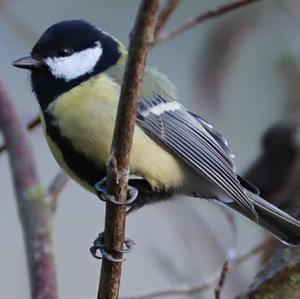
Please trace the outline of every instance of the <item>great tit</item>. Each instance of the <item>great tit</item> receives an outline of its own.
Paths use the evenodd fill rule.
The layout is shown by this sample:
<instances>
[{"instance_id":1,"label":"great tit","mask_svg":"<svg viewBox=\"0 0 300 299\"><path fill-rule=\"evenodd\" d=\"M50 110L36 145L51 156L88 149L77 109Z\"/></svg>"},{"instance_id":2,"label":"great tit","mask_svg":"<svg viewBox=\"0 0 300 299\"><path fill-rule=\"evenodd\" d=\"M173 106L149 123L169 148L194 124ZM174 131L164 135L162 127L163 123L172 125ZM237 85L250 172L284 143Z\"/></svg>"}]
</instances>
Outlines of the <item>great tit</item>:
<instances>
[{"instance_id":1,"label":"great tit","mask_svg":"<svg viewBox=\"0 0 300 299\"><path fill-rule=\"evenodd\" d=\"M59 165L65 170L68 175L89 191L95 193L95 184L106 176L106 162L108 158L111 144L122 80L127 57L127 50L116 38L83 20L70 20L57 23L46 30L34 46L29 56L15 60L14 66L30 70L32 87L40 105L43 130L50 148ZM261 198L256 188L235 174L234 157L228 147L226 139L201 117L189 111L178 102L176 89L166 76L147 64L137 109L136 124L130 160L130 175L129 184L138 189L139 193L138 198L132 205L133 211L147 204L173 198L177 194L215 200L243 214L250 219L258 223L285 242L291 244L300 244L300 225L298 221Z\"/></svg>"}]
</instances>

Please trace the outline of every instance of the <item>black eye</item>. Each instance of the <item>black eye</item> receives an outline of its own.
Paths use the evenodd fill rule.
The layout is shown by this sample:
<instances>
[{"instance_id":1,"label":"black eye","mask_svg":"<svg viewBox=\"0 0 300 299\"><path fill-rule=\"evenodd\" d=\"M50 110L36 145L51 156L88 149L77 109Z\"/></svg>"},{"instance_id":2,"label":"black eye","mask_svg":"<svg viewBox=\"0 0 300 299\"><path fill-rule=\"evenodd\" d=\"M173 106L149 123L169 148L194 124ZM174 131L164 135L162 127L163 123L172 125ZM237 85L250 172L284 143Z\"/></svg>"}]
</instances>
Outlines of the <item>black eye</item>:
<instances>
[{"instance_id":1,"label":"black eye","mask_svg":"<svg viewBox=\"0 0 300 299\"><path fill-rule=\"evenodd\" d=\"M72 50L70 48L62 47L57 50L57 54L59 57L63 57L70 56L72 54Z\"/></svg>"}]
</instances>

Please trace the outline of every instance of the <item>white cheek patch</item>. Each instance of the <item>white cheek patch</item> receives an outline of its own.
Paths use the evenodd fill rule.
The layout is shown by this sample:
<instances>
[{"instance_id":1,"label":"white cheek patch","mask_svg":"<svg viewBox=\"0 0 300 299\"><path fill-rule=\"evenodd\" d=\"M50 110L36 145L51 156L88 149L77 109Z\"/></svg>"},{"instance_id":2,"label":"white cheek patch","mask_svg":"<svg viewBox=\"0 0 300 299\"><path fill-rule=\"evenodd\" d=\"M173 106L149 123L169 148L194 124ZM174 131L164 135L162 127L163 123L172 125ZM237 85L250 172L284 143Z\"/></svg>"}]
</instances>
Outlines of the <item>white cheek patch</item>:
<instances>
[{"instance_id":1,"label":"white cheek patch","mask_svg":"<svg viewBox=\"0 0 300 299\"><path fill-rule=\"evenodd\" d=\"M61 78L65 80L65 81L69 81L77 78L85 74L91 73L96 65L103 52L103 50L100 43L98 41L93 48L86 49L84 50L65 57L49 57L44 60L48 66L53 76L57 78Z\"/></svg>"},{"instance_id":2,"label":"white cheek patch","mask_svg":"<svg viewBox=\"0 0 300 299\"><path fill-rule=\"evenodd\" d=\"M149 109L149 113L150 112L158 116L164 113L165 112L169 112L181 109L182 105L177 102L168 102L164 103L161 103Z\"/></svg>"}]
</instances>

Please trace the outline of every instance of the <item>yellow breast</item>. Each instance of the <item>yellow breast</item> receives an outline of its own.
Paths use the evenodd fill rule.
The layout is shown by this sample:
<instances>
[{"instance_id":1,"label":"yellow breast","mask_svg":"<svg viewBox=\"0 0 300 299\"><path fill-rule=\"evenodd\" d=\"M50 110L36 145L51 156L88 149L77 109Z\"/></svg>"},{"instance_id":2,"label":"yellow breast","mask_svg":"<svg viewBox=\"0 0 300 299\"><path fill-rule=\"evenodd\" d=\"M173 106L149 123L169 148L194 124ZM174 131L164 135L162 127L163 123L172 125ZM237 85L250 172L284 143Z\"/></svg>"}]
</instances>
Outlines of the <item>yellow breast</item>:
<instances>
[{"instance_id":1,"label":"yellow breast","mask_svg":"<svg viewBox=\"0 0 300 299\"><path fill-rule=\"evenodd\" d=\"M71 141L75 149L94 161L97 167L104 168L108 158L113 132L120 89L119 85L112 81L108 76L102 74L74 88L70 91L62 95L49 105L47 111L51 113L57 121L56 125L60 128L60 133ZM130 162L130 172L146 178L153 188L168 188L181 185L184 175L183 171L185 167L162 147L156 143L137 126L135 130ZM46 134L47 140L50 148L55 158L62 168L73 178L86 188L93 192L93 189L74 173L70 170L64 161L63 156L53 140Z\"/></svg>"}]
</instances>

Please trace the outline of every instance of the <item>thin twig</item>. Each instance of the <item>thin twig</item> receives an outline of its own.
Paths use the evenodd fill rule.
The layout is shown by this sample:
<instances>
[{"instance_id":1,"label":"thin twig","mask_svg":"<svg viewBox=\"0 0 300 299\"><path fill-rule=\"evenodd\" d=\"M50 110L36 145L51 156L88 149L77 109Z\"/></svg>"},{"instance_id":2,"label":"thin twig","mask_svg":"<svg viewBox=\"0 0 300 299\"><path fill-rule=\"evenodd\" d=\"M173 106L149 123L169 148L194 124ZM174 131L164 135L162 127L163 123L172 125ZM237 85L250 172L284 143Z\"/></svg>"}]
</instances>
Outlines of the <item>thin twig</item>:
<instances>
[{"instance_id":1,"label":"thin twig","mask_svg":"<svg viewBox=\"0 0 300 299\"><path fill-rule=\"evenodd\" d=\"M41 120L39 115L36 116L30 120L27 124L27 128L29 131L34 129L40 125L41 124Z\"/></svg>"},{"instance_id":2,"label":"thin twig","mask_svg":"<svg viewBox=\"0 0 300 299\"><path fill-rule=\"evenodd\" d=\"M26 128L27 126L27 130L31 131L32 130L39 126L41 123L41 121L39 115L35 117L27 123ZM4 144L0 146L0 154L6 150L6 145Z\"/></svg>"},{"instance_id":3,"label":"thin twig","mask_svg":"<svg viewBox=\"0 0 300 299\"><path fill-rule=\"evenodd\" d=\"M166 42L182 33L203 23L204 22L223 15L233 11L242 7L262 0L240 0L238 1L234 1L228 4L223 5L213 10L208 11L193 18L179 25L173 29L169 31L165 32L161 32L157 37L154 45L157 45Z\"/></svg>"},{"instance_id":4,"label":"thin twig","mask_svg":"<svg viewBox=\"0 0 300 299\"><path fill-rule=\"evenodd\" d=\"M118 201L124 201L127 197L127 186L128 180L130 152L132 143L135 124L137 100L139 94L139 90L144 74L144 68L147 56L149 46L153 41L153 37L156 18L161 4L161 0L144 0L141 4L137 15L130 42L127 61L121 90L116 122L110 157L107 168L107 186L109 194L113 194ZM111 248L123 248L125 232L126 206L117 206L107 201L106 206L104 241ZM103 259L97 299L107 298L112 299L118 298L121 274L121 267L122 263L114 263L106 259ZM122 253L110 252L116 258L122 258Z\"/></svg>"},{"instance_id":5,"label":"thin twig","mask_svg":"<svg viewBox=\"0 0 300 299\"><path fill-rule=\"evenodd\" d=\"M155 29L154 36L156 37L161 31L165 26L168 21L177 7L181 2L181 0L169 0L168 2L162 10L158 17Z\"/></svg>"},{"instance_id":6,"label":"thin twig","mask_svg":"<svg viewBox=\"0 0 300 299\"><path fill-rule=\"evenodd\" d=\"M221 292L225 284L226 275L227 275L229 268L229 262L227 261L226 260L222 268L220 276L217 287L215 289L215 299L221 299Z\"/></svg>"},{"instance_id":7,"label":"thin twig","mask_svg":"<svg viewBox=\"0 0 300 299\"><path fill-rule=\"evenodd\" d=\"M64 172L60 171L55 175L55 176L53 180L50 184L48 188L48 195L51 199L51 201L52 211L55 212L57 207L57 204L59 196L63 190L69 180L69 178Z\"/></svg>"},{"instance_id":8,"label":"thin twig","mask_svg":"<svg viewBox=\"0 0 300 299\"><path fill-rule=\"evenodd\" d=\"M138 295L123 297L120 299L150 299L171 296L175 296L200 293L209 289L220 280L220 271L216 271L212 276L207 277L205 281L199 284L195 285L182 285L174 287L169 289L153 292L146 294L142 295ZM243 263L261 252L266 244L262 243L257 246L251 249L250 251L229 263L228 266L229 269L237 267ZM225 267L223 266L222 270Z\"/></svg>"},{"instance_id":9,"label":"thin twig","mask_svg":"<svg viewBox=\"0 0 300 299\"><path fill-rule=\"evenodd\" d=\"M265 247L266 246L264 242L262 242L262 243L258 245L253 248L248 252L246 254L242 255L234 261L234 265L239 265L243 263L250 258L260 253Z\"/></svg>"},{"instance_id":10,"label":"thin twig","mask_svg":"<svg viewBox=\"0 0 300 299\"><path fill-rule=\"evenodd\" d=\"M237 228L235 220L233 213L226 208L224 208L222 209L228 222L230 229L231 234L231 238L229 241L230 247L228 251L227 252L226 260L233 261L236 257L237 238Z\"/></svg>"},{"instance_id":11,"label":"thin twig","mask_svg":"<svg viewBox=\"0 0 300 299\"><path fill-rule=\"evenodd\" d=\"M121 299L149 299L165 297L171 296L188 295L199 293L200 293L209 289L218 281L219 276L219 272L216 272L216 273L206 278L205 281L198 285L182 285L168 289L163 290L149 293L150 294L138 295L124 297L121 297Z\"/></svg>"},{"instance_id":12,"label":"thin twig","mask_svg":"<svg viewBox=\"0 0 300 299\"><path fill-rule=\"evenodd\" d=\"M39 179L37 174L36 167L30 147L26 130L22 125L19 117L16 112L14 105L7 91L0 81L0 128L8 151L12 173L17 204L25 241L27 261L31 286L31 298L57 299L57 291L55 267L53 249L53 243L51 231L52 227L52 214L48 204L44 202L45 194L40 186Z\"/></svg>"}]
</instances>

